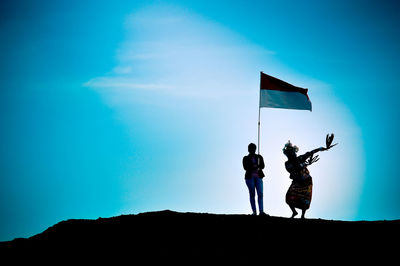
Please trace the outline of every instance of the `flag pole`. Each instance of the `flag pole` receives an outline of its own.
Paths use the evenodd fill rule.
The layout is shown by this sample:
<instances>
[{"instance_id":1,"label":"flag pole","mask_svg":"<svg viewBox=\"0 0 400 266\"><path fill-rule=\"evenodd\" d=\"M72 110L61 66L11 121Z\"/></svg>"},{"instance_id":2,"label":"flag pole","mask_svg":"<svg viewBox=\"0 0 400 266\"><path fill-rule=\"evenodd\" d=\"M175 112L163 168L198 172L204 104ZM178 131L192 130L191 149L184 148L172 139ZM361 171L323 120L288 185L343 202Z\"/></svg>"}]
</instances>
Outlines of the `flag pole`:
<instances>
[{"instance_id":1,"label":"flag pole","mask_svg":"<svg viewBox=\"0 0 400 266\"><path fill-rule=\"evenodd\" d=\"M258 152L257 160L257 164L260 165L260 122L261 106L260 108L261 102L261 89L259 89L260 93L259 91L259 104L258 121L258 144L257 148Z\"/></svg>"},{"instance_id":2,"label":"flag pole","mask_svg":"<svg viewBox=\"0 0 400 266\"><path fill-rule=\"evenodd\" d=\"M258 155L260 155L260 117L261 111L260 113L261 107L260 108L261 104L261 79L260 77L260 81L259 96L259 104L258 121L258 144L257 148L258 152ZM260 76L261 74L263 72L260 72Z\"/></svg>"},{"instance_id":3,"label":"flag pole","mask_svg":"<svg viewBox=\"0 0 400 266\"><path fill-rule=\"evenodd\" d=\"M261 108L259 107L258 123L258 155L260 155L260 112Z\"/></svg>"}]
</instances>

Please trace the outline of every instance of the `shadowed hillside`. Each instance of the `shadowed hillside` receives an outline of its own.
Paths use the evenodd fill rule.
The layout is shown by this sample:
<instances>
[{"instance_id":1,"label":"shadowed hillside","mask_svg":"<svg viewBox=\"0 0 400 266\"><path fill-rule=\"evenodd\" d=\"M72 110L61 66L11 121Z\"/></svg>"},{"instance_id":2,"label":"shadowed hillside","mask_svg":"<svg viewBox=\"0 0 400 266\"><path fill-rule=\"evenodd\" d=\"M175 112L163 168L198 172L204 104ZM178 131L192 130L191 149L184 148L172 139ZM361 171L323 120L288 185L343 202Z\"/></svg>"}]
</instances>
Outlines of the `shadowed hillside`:
<instances>
[{"instance_id":1,"label":"shadowed hillside","mask_svg":"<svg viewBox=\"0 0 400 266\"><path fill-rule=\"evenodd\" d=\"M3 258L9 256L16 260L28 259L22 254L30 254L29 260L45 261L50 255L65 260L73 260L96 262L130 260L135 262L182 263L196 264L201 263L237 263L262 262L266 264L276 259L283 263L289 262L320 263L345 262L349 259L360 261L366 261L378 258L380 263L396 258L400 229L400 221L348 222L313 219L300 220L277 217L258 217L247 215L225 215L190 213L181 213L169 211L161 211L93 220L71 220L63 221L28 239L16 239L12 241L0 243L0 251Z\"/></svg>"}]
</instances>

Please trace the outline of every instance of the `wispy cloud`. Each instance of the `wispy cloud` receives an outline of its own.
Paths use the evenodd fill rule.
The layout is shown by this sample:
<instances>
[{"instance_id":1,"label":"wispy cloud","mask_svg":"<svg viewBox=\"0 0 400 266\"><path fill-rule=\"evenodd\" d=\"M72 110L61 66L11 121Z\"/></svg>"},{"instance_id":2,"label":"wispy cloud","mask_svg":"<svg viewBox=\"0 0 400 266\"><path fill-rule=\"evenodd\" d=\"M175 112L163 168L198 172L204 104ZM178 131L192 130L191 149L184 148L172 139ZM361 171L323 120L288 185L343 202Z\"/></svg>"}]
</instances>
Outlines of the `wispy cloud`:
<instances>
[{"instance_id":1,"label":"wispy cloud","mask_svg":"<svg viewBox=\"0 0 400 266\"><path fill-rule=\"evenodd\" d=\"M132 72L132 68L129 66L116 66L113 70L114 73L119 74L128 74Z\"/></svg>"},{"instance_id":2,"label":"wispy cloud","mask_svg":"<svg viewBox=\"0 0 400 266\"><path fill-rule=\"evenodd\" d=\"M166 85L151 83L136 83L134 79L121 77L98 77L100 78L95 78L88 81L88 82L84 83L84 86L88 87L99 88L110 88L118 90L124 89L131 90L136 90L134 89L143 90L156 90L171 89L171 87Z\"/></svg>"},{"instance_id":3,"label":"wispy cloud","mask_svg":"<svg viewBox=\"0 0 400 266\"><path fill-rule=\"evenodd\" d=\"M104 76L93 78L83 85L96 89L107 89L109 93L115 93L125 97L124 92L130 91L132 97L132 90L158 91L176 97L199 97L203 98L236 95L242 91L248 89L248 78L259 70L255 69L251 75L248 66L253 59L262 56L269 56L275 53L249 43L227 29L198 16L190 14L178 9L145 9L129 16L126 20L127 39L121 44L116 56L118 61L112 72Z\"/></svg>"}]
</instances>

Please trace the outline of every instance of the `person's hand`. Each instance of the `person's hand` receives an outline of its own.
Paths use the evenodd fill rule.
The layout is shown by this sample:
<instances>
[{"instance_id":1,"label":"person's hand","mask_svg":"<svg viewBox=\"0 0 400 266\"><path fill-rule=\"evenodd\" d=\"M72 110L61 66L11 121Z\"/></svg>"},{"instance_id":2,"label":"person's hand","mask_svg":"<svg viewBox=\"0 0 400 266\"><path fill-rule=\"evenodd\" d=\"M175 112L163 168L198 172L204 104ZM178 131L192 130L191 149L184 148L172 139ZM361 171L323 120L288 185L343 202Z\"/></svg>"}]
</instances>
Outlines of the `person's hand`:
<instances>
[{"instance_id":1,"label":"person's hand","mask_svg":"<svg viewBox=\"0 0 400 266\"><path fill-rule=\"evenodd\" d=\"M319 156L317 155L314 157L312 154L306 162L305 162L307 166L311 165L313 163L317 162L319 160Z\"/></svg>"},{"instance_id":2,"label":"person's hand","mask_svg":"<svg viewBox=\"0 0 400 266\"><path fill-rule=\"evenodd\" d=\"M332 145L333 140L334 138L334 134L332 133L331 135L327 134L326 139L326 148L322 149L324 150L328 150L333 147L337 145L338 143Z\"/></svg>"}]
</instances>

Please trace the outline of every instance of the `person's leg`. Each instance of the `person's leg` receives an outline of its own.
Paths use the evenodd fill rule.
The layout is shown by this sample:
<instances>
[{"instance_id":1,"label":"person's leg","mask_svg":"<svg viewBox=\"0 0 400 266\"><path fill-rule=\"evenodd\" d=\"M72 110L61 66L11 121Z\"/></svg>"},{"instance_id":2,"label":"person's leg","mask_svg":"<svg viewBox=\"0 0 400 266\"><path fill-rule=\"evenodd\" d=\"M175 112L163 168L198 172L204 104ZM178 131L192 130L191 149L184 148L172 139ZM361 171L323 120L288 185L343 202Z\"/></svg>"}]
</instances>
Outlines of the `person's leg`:
<instances>
[{"instance_id":1,"label":"person's leg","mask_svg":"<svg viewBox=\"0 0 400 266\"><path fill-rule=\"evenodd\" d=\"M255 186L257 193L258 200L259 212L260 214L264 213L263 202L263 180L260 178L255 178Z\"/></svg>"},{"instance_id":2,"label":"person's leg","mask_svg":"<svg viewBox=\"0 0 400 266\"><path fill-rule=\"evenodd\" d=\"M292 211L292 215L291 218L293 218L298 214L294 207L290 205L289 206Z\"/></svg>"},{"instance_id":3,"label":"person's leg","mask_svg":"<svg viewBox=\"0 0 400 266\"><path fill-rule=\"evenodd\" d=\"M250 202L253 214L256 214L255 194L255 187L254 178L249 178L251 179L246 179L246 184L248 188L250 197Z\"/></svg>"},{"instance_id":4,"label":"person's leg","mask_svg":"<svg viewBox=\"0 0 400 266\"><path fill-rule=\"evenodd\" d=\"M302 213L301 218L304 219L305 219L305 217L306 209L302 209Z\"/></svg>"}]
</instances>

